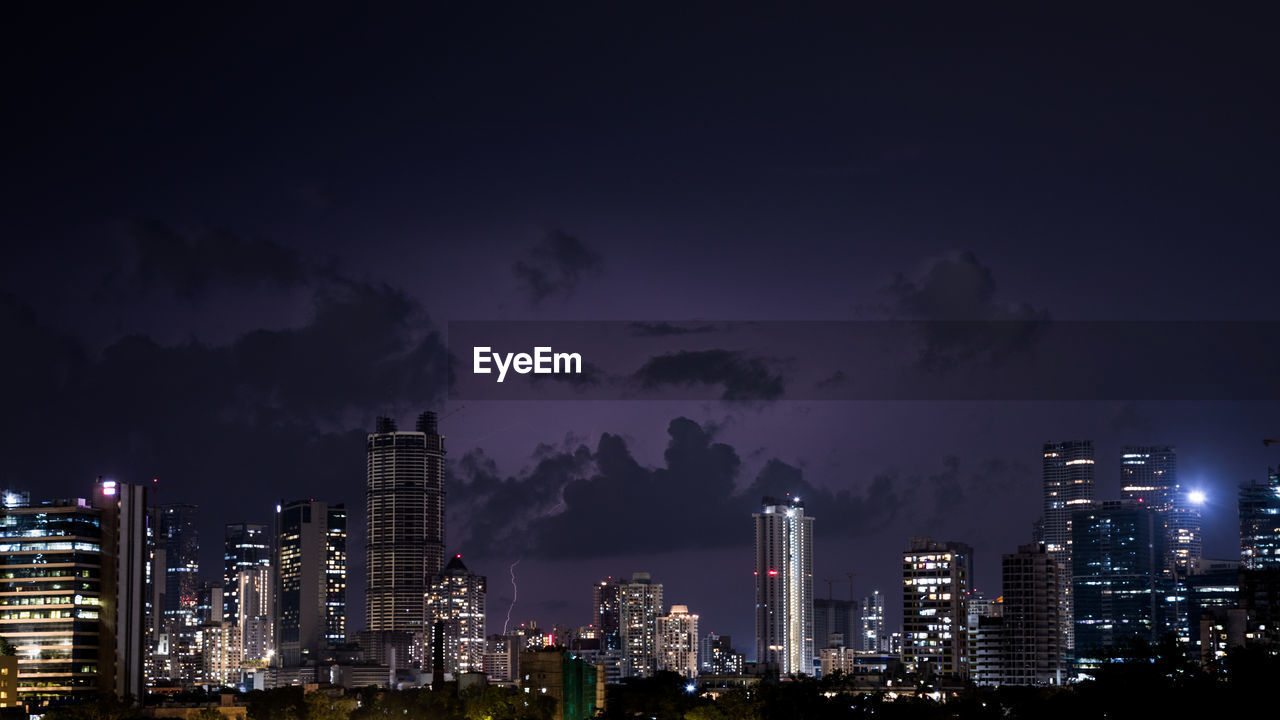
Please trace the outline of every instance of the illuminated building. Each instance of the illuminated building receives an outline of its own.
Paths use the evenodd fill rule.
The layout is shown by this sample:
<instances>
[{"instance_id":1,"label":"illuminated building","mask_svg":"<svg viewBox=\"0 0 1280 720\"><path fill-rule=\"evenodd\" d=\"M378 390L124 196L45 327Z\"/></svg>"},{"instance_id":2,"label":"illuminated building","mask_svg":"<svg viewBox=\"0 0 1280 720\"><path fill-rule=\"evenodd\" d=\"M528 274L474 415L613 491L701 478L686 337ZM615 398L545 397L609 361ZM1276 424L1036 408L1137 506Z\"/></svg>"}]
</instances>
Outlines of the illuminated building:
<instances>
[{"instance_id":1,"label":"illuminated building","mask_svg":"<svg viewBox=\"0 0 1280 720\"><path fill-rule=\"evenodd\" d=\"M1175 448L1168 446L1126 446L1122 449L1121 482L1121 499L1142 504L1158 512L1166 512L1171 509L1174 497L1178 489L1176 455Z\"/></svg>"},{"instance_id":2,"label":"illuminated building","mask_svg":"<svg viewBox=\"0 0 1280 720\"><path fill-rule=\"evenodd\" d=\"M1134 638L1153 643L1157 639L1164 621L1162 584L1165 535L1159 514L1137 502L1108 501L1075 511L1073 521L1073 579L1076 664L1083 668L1095 666L1105 648L1120 646L1124 640Z\"/></svg>"},{"instance_id":3,"label":"illuminated building","mask_svg":"<svg viewBox=\"0 0 1280 720\"><path fill-rule=\"evenodd\" d=\"M1034 685L1061 684L1066 650L1065 638L1061 633L1059 590L1062 585L1060 567L1042 544L1021 545L1016 552L1002 556L1001 646L1001 660L1000 685Z\"/></svg>"},{"instance_id":4,"label":"illuminated building","mask_svg":"<svg viewBox=\"0 0 1280 720\"><path fill-rule=\"evenodd\" d=\"M1094 457L1092 441L1066 441L1044 444L1042 468L1043 492L1043 538L1047 551L1061 568L1072 568L1072 514L1074 510L1087 506L1094 500ZM1060 575L1059 610L1060 633L1064 636L1069 653L1074 647L1074 637L1072 585L1069 571Z\"/></svg>"},{"instance_id":5,"label":"illuminated building","mask_svg":"<svg viewBox=\"0 0 1280 720\"><path fill-rule=\"evenodd\" d=\"M243 523L225 525L223 578L224 596L224 619L233 624L240 625L239 610L239 585L238 578L241 571L258 566L270 566L270 554L267 526L263 524Z\"/></svg>"},{"instance_id":6,"label":"illuminated building","mask_svg":"<svg viewBox=\"0 0 1280 720\"><path fill-rule=\"evenodd\" d=\"M907 668L921 675L963 676L968 670L967 642L968 598L969 587L968 574L973 552L967 544L952 542L937 542L928 537L913 537L902 557L903 601L903 636L902 659Z\"/></svg>"},{"instance_id":7,"label":"illuminated building","mask_svg":"<svg viewBox=\"0 0 1280 720\"><path fill-rule=\"evenodd\" d=\"M1240 485L1238 507L1240 521L1241 559L1244 569L1251 570L1280 569L1280 472L1269 470L1267 482L1252 482Z\"/></svg>"},{"instance_id":8,"label":"illuminated building","mask_svg":"<svg viewBox=\"0 0 1280 720\"><path fill-rule=\"evenodd\" d=\"M652 677L655 671L658 639L657 634L657 620L663 609L663 584L652 582L649 573L635 572L630 582L619 583L619 623L623 657L622 677Z\"/></svg>"},{"instance_id":9,"label":"illuminated building","mask_svg":"<svg viewBox=\"0 0 1280 720\"><path fill-rule=\"evenodd\" d=\"M588 720L604 709L603 685L598 682L599 667L562 650L554 649L521 652L520 663L521 687L524 693L545 695L555 700L555 709L551 716L557 720Z\"/></svg>"},{"instance_id":10,"label":"illuminated building","mask_svg":"<svg viewBox=\"0 0 1280 720\"><path fill-rule=\"evenodd\" d=\"M1001 684L1004 666L1004 656L1005 646L1004 629L1005 617L994 614L978 614L971 612L968 617L967 633L969 666L968 677L977 686L995 686Z\"/></svg>"},{"instance_id":11,"label":"illuminated building","mask_svg":"<svg viewBox=\"0 0 1280 720\"><path fill-rule=\"evenodd\" d=\"M864 597L859 609L859 640L856 649L863 652L888 652L888 647L884 624L884 595L877 590L872 595Z\"/></svg>"},{"instance_id":12,"label":"illuminated building","mask_svg":"<svg viewBox=\"0 0 1280 720\"><path fill-rule=\"evenodd\" d=\"M229 622L223 621L207 622L199 629L203 674L203 682L218 685L230 685L238 680L242 657L242 650L239 630Z\"/></svg>"},{"instance_id":13,"label":"illuminated building","mask_svg":"<svg viewBox=\"0 0 1280 720\"><path fill-rule=\"evenodd\" d=\"M721 675L741 674L744 670L744 659L742 654L734 651L732 645L731 637L726 635L719 635L713 632L700 639L699 652L700 670L705 673Z\"/></svg>"},{"instance_id":14,"label":"illuminated building","mask_svg":"<svg viewBox=\"0 0 1280 720\"><path fill-rule=\"evenodd\" d=\"M486 577L474 574L466 568L459 555L455 555L441 573L436 576L429 587L426 599L427 618L432 628L439 628L444 634L444 671L455 675L468 672L484 672L486 600Z\"/></svg>"},{"instance_id":15,"label":"illuminated building","mask_svg":"<svg viewBox=\"0 0 1280 720\"><path fill-rule=\"evenodd\" d=\"M785 503L769 496L762 499L762 512L753 514L755 529L755 621L757 662L775 665L781 675L812 674L814 669L813 603L812 575L813 553L813 517L805 515L804 506L799 498L790 498Z\"/></svg>"},{"instance_id":16,"label":"illuminated building","mask_svg":"<svg viewBox=\"0 0 1280 720\"><path fill-rule=\"evenodd\" d=\"M155 636L153 679L188 684L198 682L202 664L197 639L198 620L196 615L199 563L198 507L190 504L165 504L153 508L156 531L152 573L154 582L158 583L154 597L159 613L159 630Z\"/></svg>"},{"instance_id":17,"label":"illuminated building","mask_svg":"<svg viewBox=\"0 0 1280 720\"><path fill-rule=\"evenodd\" d=\"M276 521L275 565L278 569L274 591L276 611L274 624L276 656L281 667L293 667L318 661L327 647L345 642L346 587L347 577L346 543L347 521L345 507L341 504L330 507L327 503L312 500L294 502L277 506Z\"/></svg>"},{"instance_id":18,"label":"illuminated building","mask_svg":"<svg viewBox=\"0 0 1280 720\"><path fill-rule=\"evenodd\" d=\"M145 487L99 479L91 499L56 500L33 505L25 494L6 492L0 523L0 634L16 651L16 661L5 661L1 668L17 675L0 681L0 689L24 703L34 706L66 700L88 700L104 695L139 697L143 689L146 540Z\"/></svg>"},{"instance_id":19,"label":"illuminated building","mask_svg":"<svg viewBox=\"0 0 1280 720\"><path fill-rule=\"evenodd\" d=\"M16 655L6 655L0 654L0 709L22 707L22 701L18 692L18 659Z\"/></svg>"},{"instance_id":20,"label":"illuminated building","mask_svg":"<svg viewBox=\"0 0 1280 720\"><path fill-rule=\"evenodd\" d=\"M274 589L269 565L259 564L240 569L236 577L237 593L239 608L238 625L243 662L251 664L259 664L268 661L274 654L274 636L272 615L274 610Z\"/></svg>"},{"instance_id":21,"label":"illuminated building","mask_svg":"<svg viewBox=\"0 0 1280 720\"><path fill-rule=\"evenodd\" d=\"M1170 446L1127 446L1122 449L1121 466L1121 500L1133 501L1150 508L1159 514L1166 536L1164 566L1165 571L1180 578L1186 576L1195 560L1199 559L1202 547L1200 510L1198 505L1190 500L1178 481L1176 450Z\"/></svg>"},{"instance_id":22,"label":"illuminated building","mask_svg":"<svg viewBox=\"0 0 1280 720\"><path fill-rule=\"evenodd\" d=\"M686 605L673 605L669 614L657 618L657 670L675 672L689 678L696 678L699 670L698 661L698 614L690 614Z\"/></svg>"},{"instance_id":23,"label":"illuminated building","mask_svg":"<svg viewBox=\"0 0 1280 720\"><path fill-rule=\"evenodd\" d=\"M366 612L367 630L374 632L392 631L410 633L425 633L423 603L429 580L443 569L444 527L444 437L438 434L436 414L427 412L419 416L415 432L399 432L390 418L378 418L375 432L367 436Z\"/></svg>"},{"instance_id":24,"label":"illuminated building","mask_svg":"<svg viewBox=\"0 0 1280 720\"><path fill-rule=\"evenodd\" d=\"M1199 650L1195 653L1205 663L1222 658L1228 646L1222 646L1231 636L1236 646L1244 644L1244 610L1237 610L1240 600L1240 562L1236 560L1208 560L1202 559L1193 566L1193 573L1185 579L1187 602L1186 616L1190 632L1190 641ZM1227 633L1227 625L1236 625L1238 632ZM1233 614L1239 616L1231 622ZM1205 619L1209 621L1208 628L1204 623ZM1215 629L1221 632L1214 636Z\"/></svg>"},{"instance_id":25,"label":"illuminated building","mask_svg":"<svg viewBox=\"0 0 1280 720\"><path fill-rule=\"evenodd\" d=\"M607 577L593 586L593 604L594 624L599 628L601 635L601 650L621 650L621 639L619 619L620 607L619 582L611 577Z\"/></svg>"}]
</instances>

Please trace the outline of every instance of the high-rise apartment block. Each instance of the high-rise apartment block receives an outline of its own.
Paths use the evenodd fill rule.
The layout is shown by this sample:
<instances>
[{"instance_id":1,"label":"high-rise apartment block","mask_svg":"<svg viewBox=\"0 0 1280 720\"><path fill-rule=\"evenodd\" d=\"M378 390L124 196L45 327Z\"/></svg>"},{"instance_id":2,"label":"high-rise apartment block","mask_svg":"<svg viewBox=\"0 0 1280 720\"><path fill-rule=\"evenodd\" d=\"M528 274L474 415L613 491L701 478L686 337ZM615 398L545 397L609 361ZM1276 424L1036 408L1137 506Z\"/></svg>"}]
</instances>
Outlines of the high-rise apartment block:
<instances>
[{"instance_id":1,"label":"high-rise apartment block","mask_svg":"<svg viewBox=\"0 0 1280 720\"><path fill-rule=\"evenodd\" d=\"M444 671L455 675L467 672L483 672L486 636L486 604L487 578L469 571L458 554L448 564L433 580L428 590L426 609L428 621L433 629L438 628L442 634ZM437 639L432 637L433 646Z\"/></svg>"},{"instance_id":2,"label":"high-rise apartment block","mask_svg":"<svg viewBox=\"0 0 1280 720\"><path fill-rule=\"evenodd\" d=\"M241 571L259 566L270 566L270 547L268 526L264 524L243 523L225 525L223 576L224 619L235 625L240 625L239 610L239 587L238 576Z\"/></svg>"},{"instance_id":3,"label":"high-rise apartment block","mask_svg":"<svg viewBox=\"0 0 1280 720\"><path fill-rule=\"evenodd\" d=\"M696 678L699 672L698 653L698 615L690 613L686 605L673 605L668 614L657 618L657 635L658 639L657 662L657 670L675 672L689 678Z\"/></svg>"},{"instance_id":4,"label":"high-rise apartment block","mask_svg":"<svg viewBox=\"0 0 1280 720\"><path fill-rule=\"evenodd\" d=\"M657 669L657 618L661 615L664 606L662 584L652 582L649 573L635 572L630 582L619 583L619 623L623 656L622 661L622 677L651 677Z\"/></svg>"},{"instance_id":5,"label":"high-rise apartment block","mask_svg":"<svg viewBox=\"0 0 1280 720\"><path fill-rule=\"evenodd\" d=\"M902 560L903 600L903 664L918 673L960 677L967 672L968 571L973 553L967 544L952 542L937 542L927 537L912 537Z\"/></svg>"},{"instance_id":6,"label":"high-rise apartment block","mask_svg":"<svg viewBox=\"0 0 1280 720\"><path fill-rule=\"evenodd\" d=\"M1128 638L1156 642L1165 622L1163 584L1165 534L1160 514L1145 505L1132 501L1107 501L1076 510L1073 519L1073 585L1076 665L1089 668L1100 661L1102 651L1108 647L1117 647Z\"/></svg>"},{"instance_id":7,"label":"high-rise apartment block","mask_svg":"<svg viewBox=\"0 0 1280 720\"><path fill-rule=\"evenodd\" d=\"M1267 482L1253 481L1239 486L1238 508L1240 524L1241 562L1245 570L1280 570L1280 472L1269 469Z\"/></svg>"},{"instance_id":8,"label":"high-rise apartment block","mask_svg":"<svg viewBox=\"0 0 1280 720\"><path fill-rule=\"evenodd\" d=\"M309 500L277 505L275 547L275 647L279 666L292 667L321 661L326 648L346 641L347 515L344 505L330 506L324 502Z\"/></svg>"},{"instance_id":9,"label":"high-rise apartment block","mask_svg":"<svg viewBox=\"0 0 1280 720\"><path fill-rule=\"evenodd\" d=\"M798 497L783 501L770 497L764 497L761 512L753 514L755 529L755 601L756 661L775 665L781 675L810 674L814 672L813 574L813 516L806 516L803 504Z\"/></svg>"},{"instance_id":10,"label":"high-rise apartment block","mask_svg":"<svg viewBox=\"0 0 1280 720\"><path fill-rule=\"evenodd\" d=\"M856 649L862 652L888 652L888 644L885 627L884 595L876 589L871 595L864 597L859 608L859 637Z\"/></svg>"},{"instance_id":11,"label":"high-rise apartment block","mask_svg":"<svg viewBox=\"0 0 1280 720\"><path fill-rule=\"evenodd\" d=\"M1061 573L1056 560L1048 553L1043 544L1021 545L1016 552L1002 556L1001 649L1000 683L1008 685L1062 684L1066 649L1065 637L1061 632L1059 592L1061 585Z\"/></svg>"},{"instance_id":12,"label":"high-rise apartment block","mask_svg":"<svg viewBox=\"0 0 1280 720\"><path fill-rule=\"evenodd\" d=\"M444 438L438 432L436 414L427 411L419 417L415 432L397 431L395 421L379 417L375 432L367 436L366 573L366 619L369 632L424 633L424 600L429 580L443 570L444 526Z\"/></svg>"},{"instance_id":13,"label":"high-rise apartment block","mask_svg":"<svg viewBox=\"0 0 1280 720\"><path fill-rule=\"evenodd\" d=\"M146 540L146 488L99 478L91 499L56 500L32 504L27 493L5 492L0 517L0 594L22 600L0 605L0 636L17 651L15 692L21 701L34 708L55 702L92 699L104 695L140 697L143 691Z\"/></svg>"},{"instance_id":14,"label":"high-rise apartment block","mask_svg":"<svg viewBox=\"0 0 1280 720\"><path fill-rule=\"evenodd\" d=\"M1088 506L1094 499L1095 463L1092 441L1045 442L1042 455L1043 509L1043 539L1047 551L1061 568L1072 568L1072 513L1077 509ZM1060 575L1059 609L1060 632L1065 637L1069 652L1074 646L1073 604L1070 572Z\"/></svg>"}]
</instances>

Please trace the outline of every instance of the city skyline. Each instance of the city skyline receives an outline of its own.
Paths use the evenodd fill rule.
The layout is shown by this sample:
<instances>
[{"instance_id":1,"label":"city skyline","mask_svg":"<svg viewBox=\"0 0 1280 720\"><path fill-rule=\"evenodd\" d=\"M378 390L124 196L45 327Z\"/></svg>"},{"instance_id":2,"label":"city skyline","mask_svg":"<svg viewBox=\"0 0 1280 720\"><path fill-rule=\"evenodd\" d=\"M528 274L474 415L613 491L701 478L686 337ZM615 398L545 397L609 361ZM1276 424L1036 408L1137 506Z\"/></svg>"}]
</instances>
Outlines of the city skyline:
<instances>
[{"instance_id":1,"label":"city skyline","mask_svg":"<svg viewBox=\"0 0 1280 720\"><path fill-rule=\"evenodd\" d=\"M1280 253L1273 199L1280 195L1280 95L1269 91L1280 56L1269 17L1255 8L793 6L435 5L347 7L320 2L301 7L20 6L1 49L11 74L0 271L0 486L22 503L94 497L99 479L147 497L120 522L150 531L142 612L149 677L184 685L241 674L303 684L319 671L273 669L323 656L360 681L423 683L394 674L432 664L434 620L449 619L446 662L518 676L518 643L562 642L580 658L541 658L539 675L591 681L583 657L606 665L605 682L691 663L690 624L724 669L772 652L786 670L887 674L895 656L953 669L980 661L983 682L1058 680L1043 623L1056 622L1072 662L1078 637L1096 645L1175 632L1182 648L1211 635L1210 660L1276 631L1280 591L1262 579L1280 545L1270 521L1280 455ZM7 601L13 623L95 610L27 602L28 579ZM904 580L938 580L928 564L961 562L943 590L903 597ZM1115 621L1113 597L1103 587L1151 600L1133 625ZM1122 525L1162 546L1157 559L1116 533ZM803 516L795 533L765 527Z\"/></svg>"}]
</instances>

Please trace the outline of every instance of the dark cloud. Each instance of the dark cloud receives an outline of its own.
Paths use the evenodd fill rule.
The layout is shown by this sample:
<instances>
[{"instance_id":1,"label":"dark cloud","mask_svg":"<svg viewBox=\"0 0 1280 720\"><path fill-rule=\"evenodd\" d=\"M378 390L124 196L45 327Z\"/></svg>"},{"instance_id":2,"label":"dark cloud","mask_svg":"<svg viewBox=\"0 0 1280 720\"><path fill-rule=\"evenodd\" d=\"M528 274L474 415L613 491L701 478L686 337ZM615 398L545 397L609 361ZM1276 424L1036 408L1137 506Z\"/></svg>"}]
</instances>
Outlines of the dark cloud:
<instances>
[{"instance_id":1,"label":"dark cloud","mask_svg":"<svg viewBox=\"0 0 1280 720\"><path fill-rule=\"evenodd\" d=\"M629 326L631 335L642 337L663 337L714 332L717 328L712 324L690 325L683 325L666 322L632 322Z\"/></svg>"},{"instance_id":2,"label":"dark cloud","mask_svg":"<svg viewBox=\"0 0 1280 720\"><path fill-rule=\"evenodd\" d=\"M313 274L296 251L262 238L249 238L223 230L201 230L189 233L180 232L162 222L151 220L131 223L125 231L127 261L108 273L97 293L98 298L136 298L163 289L186 301L198 301L214 288L225 286L241 289L259 287L290 289L306 284Z\"/></svg>"},{"instance_id":3,"label":"dark cloud","mask_svg":"<svg viewBox=\"0 0 1280 720\"><path fill-rule=\"evenodd\" d=\"M936 258L921 276L912 280L899 272L887 291L893 301L886 309L893 319L922 321L925 344L920 356L920 366L933 371L945 371L967 362L996 363L1035 344L1042 334L1049 319L1048 312L1023 302L1001 302L996 299L996 281L990 268L982 264L973 252L965 251Z\"/></svg>"},{"instance_id":4,"label":"dark cloud","mask_svg":"<svg viewBox=\"0 0 1280 720\"><path fill-rule=\"evenodd\" d=\"M815 384L817 389L824 390L830 390L844 385L847 379L846 373L842 370L838 370L819 381Z\"/></svg>"},{"instance_id":5,"label":"dark cloud","mask_svg":"<svg viewBox=\"0 0 1280 720\"><path fill-rule=\"evenodd\" d=\"M989 460L966 472L957 458L946 458L941 473L904 477L891 472L874 475L868 481L837 490L813 483L800 468L773 457L749 484L739 488L740 456L735 447L716 441L714 428L682 417L670 421L662 467L645 467L635 460L621 436L603 432L593 451L583 444L551 453L546 445L538 449L533 469L518 476L500 477L495 464L480 451L470 452L450 467L450 527L463 529L456 549L485 557L507 557L515 546L532 555L553 558L609 557L638 552L653 553L738 546L751 540L748 519L764 496L799 496L820 520L815 529L823 537L865 537L889 528L909 510L919 523L937 523L1012 487L1019 476L1003 463ZM619 513L653 513L662 527L679 531L651 531L639 523L619 529Z\"/></svg>"},{"instance_id":6,"label":"dark cloud","mask_svg":"<svg viewBox=\"0 0 1280 720\"><path fill-rule=\"evenodd\" d=\"M380 284L331 283L316 294L311 318L293 329L251 332L227 344L209 344L193 339L167 345L143 334L120 337L97 353L48 326L13 296L0 294L0 335L17 351L0 354L0 395L22 410L0 414L0 487L26 488L44 497L83 496L95 476L105 475L131 482L160 478L160 501L199 503L203 534L220 535L222 522L268 520L275 500L314 497L357 510L363 507L364 436L377 414L407 414L436 405L444 389L444 348L422 309L401 292ZM363 513L352 512L350 537L353 572L357 572ZM205 560L218 556L216 542L205 547ZM361 582L353 582L352 603L359 603Z\"/></svg>"},{"instance_id":7,"label":"dark cloud","mask_svg":"<svg viewBox=\"0 0 1280 720\"><path fill-rule=\"evenodd\" d=\"M572 295L579 285L587 276L600 273L602 266L602 258L579 239L561 230L552 230L540 241L525 252L523 256L513 264L512 269L521 290L532 304L536 305L553 296L566 298Z\"/></svg>"},{"instance_id":8,"label":"dark cloud","mask_svg":"<svg viewBox=\"0 0 1280 720\"><path fill-rule=\"evenodd\" d=\"M715 349L714 350L678 351L650 358L632 376L646 390L660 389L664 386L683 386L698 385L723 387L722 399L729 401L762 401L777 400L785 391L783 376L772 369L766 359L731 350Z\"/></svg>"}]
</instances>

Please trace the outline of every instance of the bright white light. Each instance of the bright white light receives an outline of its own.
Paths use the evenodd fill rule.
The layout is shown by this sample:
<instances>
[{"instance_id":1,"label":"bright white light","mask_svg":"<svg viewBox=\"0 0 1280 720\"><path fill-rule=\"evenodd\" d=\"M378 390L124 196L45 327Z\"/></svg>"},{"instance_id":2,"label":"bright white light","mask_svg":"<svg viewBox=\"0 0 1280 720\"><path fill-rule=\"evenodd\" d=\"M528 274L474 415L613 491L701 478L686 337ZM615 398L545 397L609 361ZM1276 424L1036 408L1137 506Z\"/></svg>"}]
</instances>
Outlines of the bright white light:
<instances>
[{"instance_id":1,"label":"bright white light","mask_svg":"<svg viewBox=\"0 0 1280 720\"><path fill-rule=\"evenodd\" d=\"M1197 490L1188 492L1187 498L1193 505L1203 505L1207 500L1207 496L1203 491Z\"/></svg>"},{"instance_id":2,"label":"bright white light","mask_svg":"<svg viewBox=\"0 0 1280 720\"><path fill-rule=\"evenodd\" d=\"M688 693L693 693L696 689L696 684L690 683L685 686L685 691Z\"/></svg>"}]
</instances>

